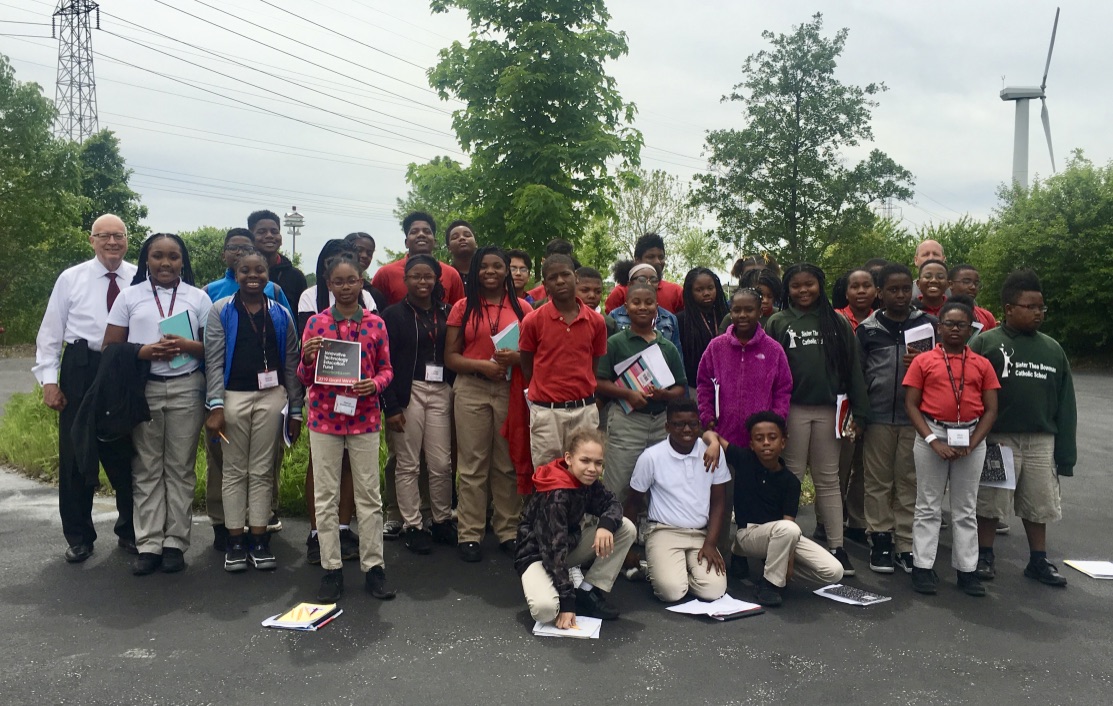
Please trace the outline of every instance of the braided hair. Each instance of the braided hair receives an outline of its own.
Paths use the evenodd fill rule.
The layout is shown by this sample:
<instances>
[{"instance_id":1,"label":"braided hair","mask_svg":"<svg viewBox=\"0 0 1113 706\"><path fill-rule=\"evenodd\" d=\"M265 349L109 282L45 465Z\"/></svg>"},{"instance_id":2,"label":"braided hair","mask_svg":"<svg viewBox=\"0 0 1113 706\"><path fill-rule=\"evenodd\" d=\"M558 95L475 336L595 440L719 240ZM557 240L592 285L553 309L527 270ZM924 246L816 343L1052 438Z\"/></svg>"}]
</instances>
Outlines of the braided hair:
<instances>
[{"instance_id":1,"label":"braided hair","mask_svg":"<svg viewBox=\"0 0 1113 706\"><path fill-rule=\"evenodd\" d=\"M404 271L407 275L413 267L420 264L428 265L431 268L436 279L434 286L431 292L431 300L435 307L443 301L444 293L444 289L440 280L442 273L442 268L439 262L435 258L430 255L425 254L411 255L407 258L404 267Z\"/></svg>"},{"instance_id":2,"label":"braided hair","mask_svg":"<svg viewBox=\"0 0 1113 706\"><path fill-rule=\"evenodd\" d=\"M760 293L760 287L764 286L768 288L771 294L774 307L780 302L782 297L782 283L775 271L769 268L764 268L760 269L752 269L746 272L741 278L740 283L740 287L757 289ZM762 315L766 316L763 308ZM762 304L764 308L764 294Z\"/></svg>"},{"instance_id":3,"label":"braided hair","mask_svg":"<svg viewBox=\"0 0 1113 706\"><path fill-rule=\"evenodd\" d=\"M473 330L478 332L483 305L481 292L479 271L483 260L487 255L496 255L501 258L506 265L506 274L504 284L504 291L512 309L519 322L523 319L525 315L519 302L509 268L509 255L500 246L488 245L478 249L472 259L466 284L465 293L466 305L463 313L461 329L465 328L470 318L474 314Z\"/></svg>"},{"instance_id":4,"label":"braided hair","mask_svg":"<svg viewBox=\"0 0 1113 706\"><path fill-rule=\"evenodd\" d=\"M177 234L169 233L154 233L143 242L137 257L137 271L131 283L133 285L139 284L147 280L149 276L148 265L148 258L151 245L155 242L162 239L170 239L177 243L180 249L182 257L182 268L179 279L189 285L194 286L194 277L187 247L184 241Z\"/></svg>"},{"instance_id":5,"label":"braided hair","mask_svg":"<svg viewBox=\"0 0 1113 706\"><path fill-rule=\"evenodd\" d=\"M690 270L686 275L683 286L683 295L684 309L677 314L682 357L684 361L694 361L698 368L698 362L717 332L719 323L730 311L720 280L712 270L704 267L697 267ZM695 301L694 286L697 279L705 275L710 276L717 290L709 312L705 313ZM700 318L705 319L706 325L701 325Z\"/></svg>"},{"instance_id":6,"label":"braided hair","mask_svg":"<svg viewBox=\"0 0 1113 706\"><path fill-rule=\"evenodd\" d=\"M836 312L827 296L825 288L825 275L822 269L810 263L799 263L791 266L786 270L782 281L783 295L781 305L782 311L790 306L790 282L796 275L805 274L815 277L819 286L819 295L815 306L815 310L819 320L819 331L824 350L827 372L837 374L839 381L848 382L851 376L851 368L850 357L847 351L849 343L849 323Z\"/></svg>"},{"instance_id":7,"label":"braided hair","mask_svg":"<svg viewBox=\"0 0 1113 706\"><path fill-rule=\"evenodd\" d=\"M331 260L338 258L347 259L359 269L358 255L353 242L342 239L330 239L323 246L318 258L316 268L316 311L321 312L329 307L329 291L326 285L328 278L328 272L332 270L329 266Z\"/></svg>"}]
</instances>

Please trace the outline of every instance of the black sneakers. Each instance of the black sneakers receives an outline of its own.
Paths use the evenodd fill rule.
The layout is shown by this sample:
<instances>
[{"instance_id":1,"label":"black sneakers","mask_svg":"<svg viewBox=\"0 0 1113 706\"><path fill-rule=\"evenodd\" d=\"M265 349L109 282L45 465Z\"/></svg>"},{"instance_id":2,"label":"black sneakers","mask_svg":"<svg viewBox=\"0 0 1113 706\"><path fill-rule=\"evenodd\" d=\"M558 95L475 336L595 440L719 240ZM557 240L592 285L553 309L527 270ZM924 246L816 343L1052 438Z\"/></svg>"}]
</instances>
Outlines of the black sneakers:
<instances>
[{"instance_id":1,"label":"black sneakers","mask_svg":"<svg viewBox=\"0 0 1113 706\"><path fill-rule=\"evenodd\" d=\"M773 584L763 577L758 581L755 593L756 602L761 605L767 607L776 607L781 605L783 601L782 593L782 589Z\"/></svg>"},{"instance_id":2,"label":"black sneakers","mask_svg":"<svg viewBox=\"0 0 1113 706\"><path fill-rule=\"evenodd\" d=\"M456 546L458 542L457 528L453 522L451 520L439 523L435 522L431 524L431 535L434 542L451 546Z\"/></svg>"},{"instance_id":3,"label":"black sneakers","mask_svg":"<svg viewBox=\"0 0 1113 706\"><path fill-rule=\"evenodd\" d=\"M1055 565L1045 558L1035 561L1030 561L1024 570L1024 576L1038 581L1046 585L1061 587L1067 586L1067 579L1059 574Z\"/></svg>"},{"instance_id":4,"label":"black sneakers","mask_svg":"<svg viewBox=\"0 0 1113 706\"><path fill-rule=\"evenodd\" d=\"M276 558L269 548L270 534L256 535L251 535L248 553L248 559L252 566L258 570L273 570L277 568L277 563Z\"/></svg>"},{"instance_id":5,"label":"black sneakers","mask_svg":"<svg viewBox=\"0 0 1113 706\"><path fill-rule=\"evenodd\" d=\"M133 575L140 576L148 575L154 573L161 566L163 559L162 555L146 552L140 552L134 561L132 567L132 571Z\"/></svg>"},{"instance_id":6,"label":"black sneakers","mask_svg":"<svg viewBox=\"0 0 1113 706\"><path fill-rule=\"evenodd\" d=\"M981 597L985 596L987 592L985 587L974 572L957 572L957 585L963 592L970 596L977 597Z\"/></svg>"},{"instance_id":7,"label":"black sneakers","mask_svg":"<svg viewBox=\"0 0 1113 706\"><path fill-rule=\"evenodd\" d=\"M482 551L478 542L463 542L458 545L458 551L462 560L469 563L476 563L482 561Z\"/></svg>"},{"instance_id":8,"label":"black sneakers","mask_svg":"<svg viewBox=\"0 0 1113 706\"><path fill-rule=\"evenodd\" d=\"M267 533L277 533L282 531L283 527L281 520L276 513L273 512L267 523Z\"/></svg>"},{"instance_id":9,"label":"black sneakers","mask_svg":"<svg viewBox=\"0 0 1113 706\"><path fill-rule=\"evenodd\" d=\"M349 528L340 530L339 535L341 558L343 561L358 560L360 553L359 537Z\"/></svg>"},{"instance_id":10,"label":"black sneakers","mask_svg":"<svg viewBox=\"0 0 1113 706\"><path fill-rule=\"evenodd\" d=\"M597 588L587 591L580 588L575 589L577 615L597 618L603 620L613 620L619 618L619 610L608 604L602 591Z\"/></svg>"},{"instance_id":11,"label":"black sneakers","mask_svg":"<svg viewBox=\"0 0 1113 706\"><path fill-rule=\"evenodd\" d=\"M900 568L907 574L911 574L914 567L913 562L913 556L912 552L899 552L894 555L894 566Z\"/></svg>"},{"instance_id":12,"label":"black sneakers","mask_svg":"<svg viewBox=\"0 0 1113 706\"><path fill-rule=\"evenodd\" d=\"M515 557L517 548L517 538L512 538L507 540L500 542L500 550L512 558Z\"/></svg>"},{"instance_id":13,"label":"black sneakers","mask_svg":"<svg viewBox=\"0 0 1113 706\"><path fill-rule=\"evenodd\" d=\"M933 569L924 569L913 566L911 577L913 588L918 593L929 595L933 595L937 593L938 581L938 577L936 573Z\"/></svg>"},{"instance_id":14,"label":"black sneakers","mask_svg":"<svg viewBox=\"0 0 1113 706\"><path fill-rule=\"evenodd\" d=\"M306 553L306 563L313 565L319 565L321 562L321 553L319 537L311 532L306 541L307 548Z\"/></svg>"},{"instance_id":15,"label":"black sneakers","mask_svg":"<svg viewBox=\"0 0 1113 706\"><path fill-rule=\"evenodd\" d=\"M887 532L877 532L871 534L870 570L878 573L891 574L895 571L893 552L892 536Z\"/></svg>"},{"instance_id":16,"label":"black sneakers","mask_svg":"<svg viewBox=\"0 0 1113 706\"><path fill-rule=\"evenodd\" d=\"M404 541L406 548L415 553L421 555L427 555L431 552L433 540L431 533L416 526L406 527L403 533Z\"/></svg>"},{"instance_id":17,"label":"black sneakers","mask_svg":"<svg viewBox=\"0 0 1113 706\"><path fill-rule=\"evenodd\" d=\"M850 562L848 554L842 546L834 549L830 550L832 555L838 560L842 567L844 576L855 576L855 570Z\"/></svg>"},{"instance_id":18,"label":"black sneakers","mask_svg":"<svg viewBox=\"0 0 1113 706\"><path fill-rule=\"evenodd\" d=\"M224 564L225 571L234 573L246 571L248 567L248 556L245 535L227 536Z\"/></svg>"},{"instance_id":19,"label":"black sneakers","mask_svg":"<svg viewBox=\"0 0 1113 706\"><path fill-rule=\"evenodd\" d=\"M378 565L373 567L366 573L365 580L365 590L374 597L381 600L390 600L396 597L396 591L388 588L386 584L385 570L383 566Z\"/></svg>"},{"instance_id":20,"label":"black sneakers","mask_svg":"<svg viewBox=\"0 0 1113 706\"><path fill-rule=\"evenodd\" d=\"M322 578L317 595L318 602L323 603L333 603L340 599L343 592L343 574L341 569L327 570Z\"/></svg>"},{"instance_id":21,"label":"black sneakers","mask_svg":"<svg viewBox=\"0 0 1113 706\"><path fill-rule=\"evenodd\" d=\"M984 581L995 579L995 570L994 565L995 557L993 553L989 551L980 552L975 573L978 578Z\"/></svg>"},{"instance_id":22,"label":"black sneakers","mask_svg":"<svg viewBox=\"0 0 1113 706\"><path fill-rule=\"evenodd\" d=\"M163 573L174 573L182 571L187 567L184 558L184 554L181 549L164 547L162 557L162 562L161 569Z\"/></svg>"}]
</instances>

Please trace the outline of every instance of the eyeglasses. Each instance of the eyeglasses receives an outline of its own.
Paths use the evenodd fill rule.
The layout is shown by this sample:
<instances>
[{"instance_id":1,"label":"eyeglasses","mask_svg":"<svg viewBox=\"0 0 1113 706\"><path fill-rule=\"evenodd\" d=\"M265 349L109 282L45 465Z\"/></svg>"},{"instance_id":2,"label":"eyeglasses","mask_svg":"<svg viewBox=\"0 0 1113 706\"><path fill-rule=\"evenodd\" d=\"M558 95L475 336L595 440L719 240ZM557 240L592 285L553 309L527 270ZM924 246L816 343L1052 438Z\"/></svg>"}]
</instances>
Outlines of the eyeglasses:
<instances>
[{"instance_id":1,"label":"eyeglasses","mask_svg":"<svg viewBox=\"0 0 1113 706\"><path fill-rule=\"evenodd\" d=\"M960 279L955 281L955 283L965 286L972 286L979 287L981 283L979 279Z\"/></svg>"},{"instance_id":2,"label":"eyeglasses","mask_svg":"<svg viewBox=\"0 0 1113 706\"><path fill-rule=\"evenodd\" d=\"M329 284L334 287L351 286L361 286L361 280L357 278L349 278L347 279L335 279L329 280Z\"/></svg>"},{"instance_id":3,"label":"eyeglasses","mask_svg":"<svg viewBox=\"0 0 1113 706\"><path fill-rule=\"evenodd\" d=\"M971 326L970 322L962 321L941 321L940 325L945 328L959 330L967 328Z\"/></svg>"},{"instance_id":4,"label":"eyeglasses","mask_svg":"<svg viewBox=\"0 0 1113 706\"><path fill-rule=\"evenodd\" d=\"M431 273L427 274L423 273L419 274L409 273L405 275L405 278L417 282L431 282L436 281L436 276Z\"/></svg>"},{"instance_id":5,"label":"eyeglasses","mask_svg":"<svg viewBox=\"0 0 1113 706\"><path fill-rule=\"evenodd\" d=\"M101 242L109 241L110 240L116 242L123 242L127 240L127 235L124 233L117 232L115 233L93 233L91 237Z\"/></svg>"},{"instance_id":6,"label":"eyeglasses","mask_svg":"<svg viewBox=\"0 0 1113 706\"><path fill-rule=\"evenodd\" d=\"M509 270L512 273L519 274L526 273L528 274L530 270L528 267L520 266L510 266Z\"/></svg>"},{"instance_id":7,"label":"eyeglasses","mask_svg":"<svg viewBox=\"0 0 1113 706\"><path fill-rule=\"evenodd\" d=\"M637 283L650 284L656 284L660 282L659 277L651 276L640 275L634 277L633 281Z\"/></svg>"},{"instance_id":8,"label":"eyeglasses","mask_svg":"<svg viewBox=\"0 0 1113 706\"><path fill-rule=\"evenodd\" d=\"M223 249L227 252L237 252L244 253L253 251L255 249L253 245L226 245Z\"/></svg>"},{"instance_id":9,"label":"eyeglasses","mask_svg":"<svg viewBox=\"0 0 1113 706\"><path fill-rule=\"evenodd\" d=\"M1026 309L1033 313L1039 313L1046 314L1048 310L1048 306L1034 305L1023 305L1015 304L1010 306Z\"/></svg>"}]
</instances>

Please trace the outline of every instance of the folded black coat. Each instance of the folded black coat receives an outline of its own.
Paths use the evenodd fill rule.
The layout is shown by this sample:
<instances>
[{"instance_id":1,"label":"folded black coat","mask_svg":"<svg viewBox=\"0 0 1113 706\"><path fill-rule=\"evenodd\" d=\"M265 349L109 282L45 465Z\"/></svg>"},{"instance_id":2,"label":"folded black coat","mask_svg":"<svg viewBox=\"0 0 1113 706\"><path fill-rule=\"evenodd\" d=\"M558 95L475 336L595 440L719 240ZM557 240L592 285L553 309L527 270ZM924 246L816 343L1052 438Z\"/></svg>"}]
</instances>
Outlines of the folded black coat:
<instances>
[{"instance_id":1,"label":"folded black coat","mask_svg":"<svg viewBox=\"0 0 1113 706\"><path fill-rule=\"evenodd\" d=\"M97 445L98 440L116 440L129 435L136 426L151 419L150 411L145 395L146 380L150 370L150 363L139 359L140 344L122 343L108 346L102 353L97 373L79 408L71 431L79 471L89 485L97 485L99 481L99 455Z\"/></svg>"}]
</instances>

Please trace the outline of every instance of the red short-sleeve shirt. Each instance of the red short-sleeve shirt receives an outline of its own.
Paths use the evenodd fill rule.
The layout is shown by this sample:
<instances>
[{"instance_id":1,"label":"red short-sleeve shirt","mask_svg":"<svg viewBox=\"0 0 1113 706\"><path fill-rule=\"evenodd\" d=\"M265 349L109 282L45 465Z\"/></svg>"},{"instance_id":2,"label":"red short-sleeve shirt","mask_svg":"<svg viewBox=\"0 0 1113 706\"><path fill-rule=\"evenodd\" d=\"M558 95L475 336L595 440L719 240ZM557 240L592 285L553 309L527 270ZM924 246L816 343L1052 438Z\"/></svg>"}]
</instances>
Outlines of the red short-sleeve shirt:
<instances>
[{"instance_id":1,"label":"red short-sleeve shirt","mask_svg":"<svg viewBox=\"0 0 1113 706\"><path fill-rule=\"evenodd\" d=\"M404 279L406 258L381 266L375 273L370 283L385 296L389 305L393 305L403 300L408 292ZM441 274L440 281L444 290L443 301L450 306L465 297L463 282L459 274L454 267L446 263L441 263Z\"/></svg>"},{"instance_id":2,"label":"red short-sleeve shirt","mask_svg":"<svg viewBox=\"0 0 1113 706\"><path fill-rule=\"evenodd\" d=\"M955 355L945 354L941 344L933 350L915 357L904 378L902 385L922 390L921 412L940 421L949 422L970 422L981 416L984 411L982 396L984 390L997 389L1001 387L991 363L984 357L966 348L964 353ZM961 411L956 404L955 389L961 385ZM948 376L947 369L948 364L952 373ZM963 369L963 359L965 355L965 373ZM952 387L951 376L955 382Z\"/></svg>"},{"instance_id":3,"label":"red short-sleeve shirt","mask_svg":"<svg viewBox=\"0 0 1113 706\"><path fill-rule=\"evenodd\" d=\"M683 288L672 282L660 280L657 286L658 305L671 313L676 314L684 309ZM609 314L615 309L624 305L627 287L623 285L617 285L608 296L605 302L604 309Z\"/></svg>"},{"instance_id":4,"label":"red short-sleeve shirt","mask_svg":"<svg viewBox=\"0 0 1113 706\"><path fill-rule=\"evenodd\" d=\"M583 399L594 394L596 387L594 359L606 354L606 326L602 315L590 309L577 299L580 309L578 316L570 323L565 322L551 301L530 313L523 320L519 347L521 351L534 353L533 374L529 386L528 398L535 402L565 402Z\"/></svg>"},{"instance_id":5,"label":"red short-sleeve shirt","mask_svg":"<svg viewBox=\"0 0 1113 706\"><path fill-rule=\"evenodd\" d=\"M447 324L453 327L461 327L463 346L462 354L465 358L480 360L490 360L495 352L492 336L519 319L508 299L504 298L499 304L492 304L483 299L482 311L472 311L470 320L465 327L463 318L467 303L466 299L462 299L454 304L449 314ZM523 315L532 312L532 308L526 300L518 299Z\"/></svg>"}]
</instances>

